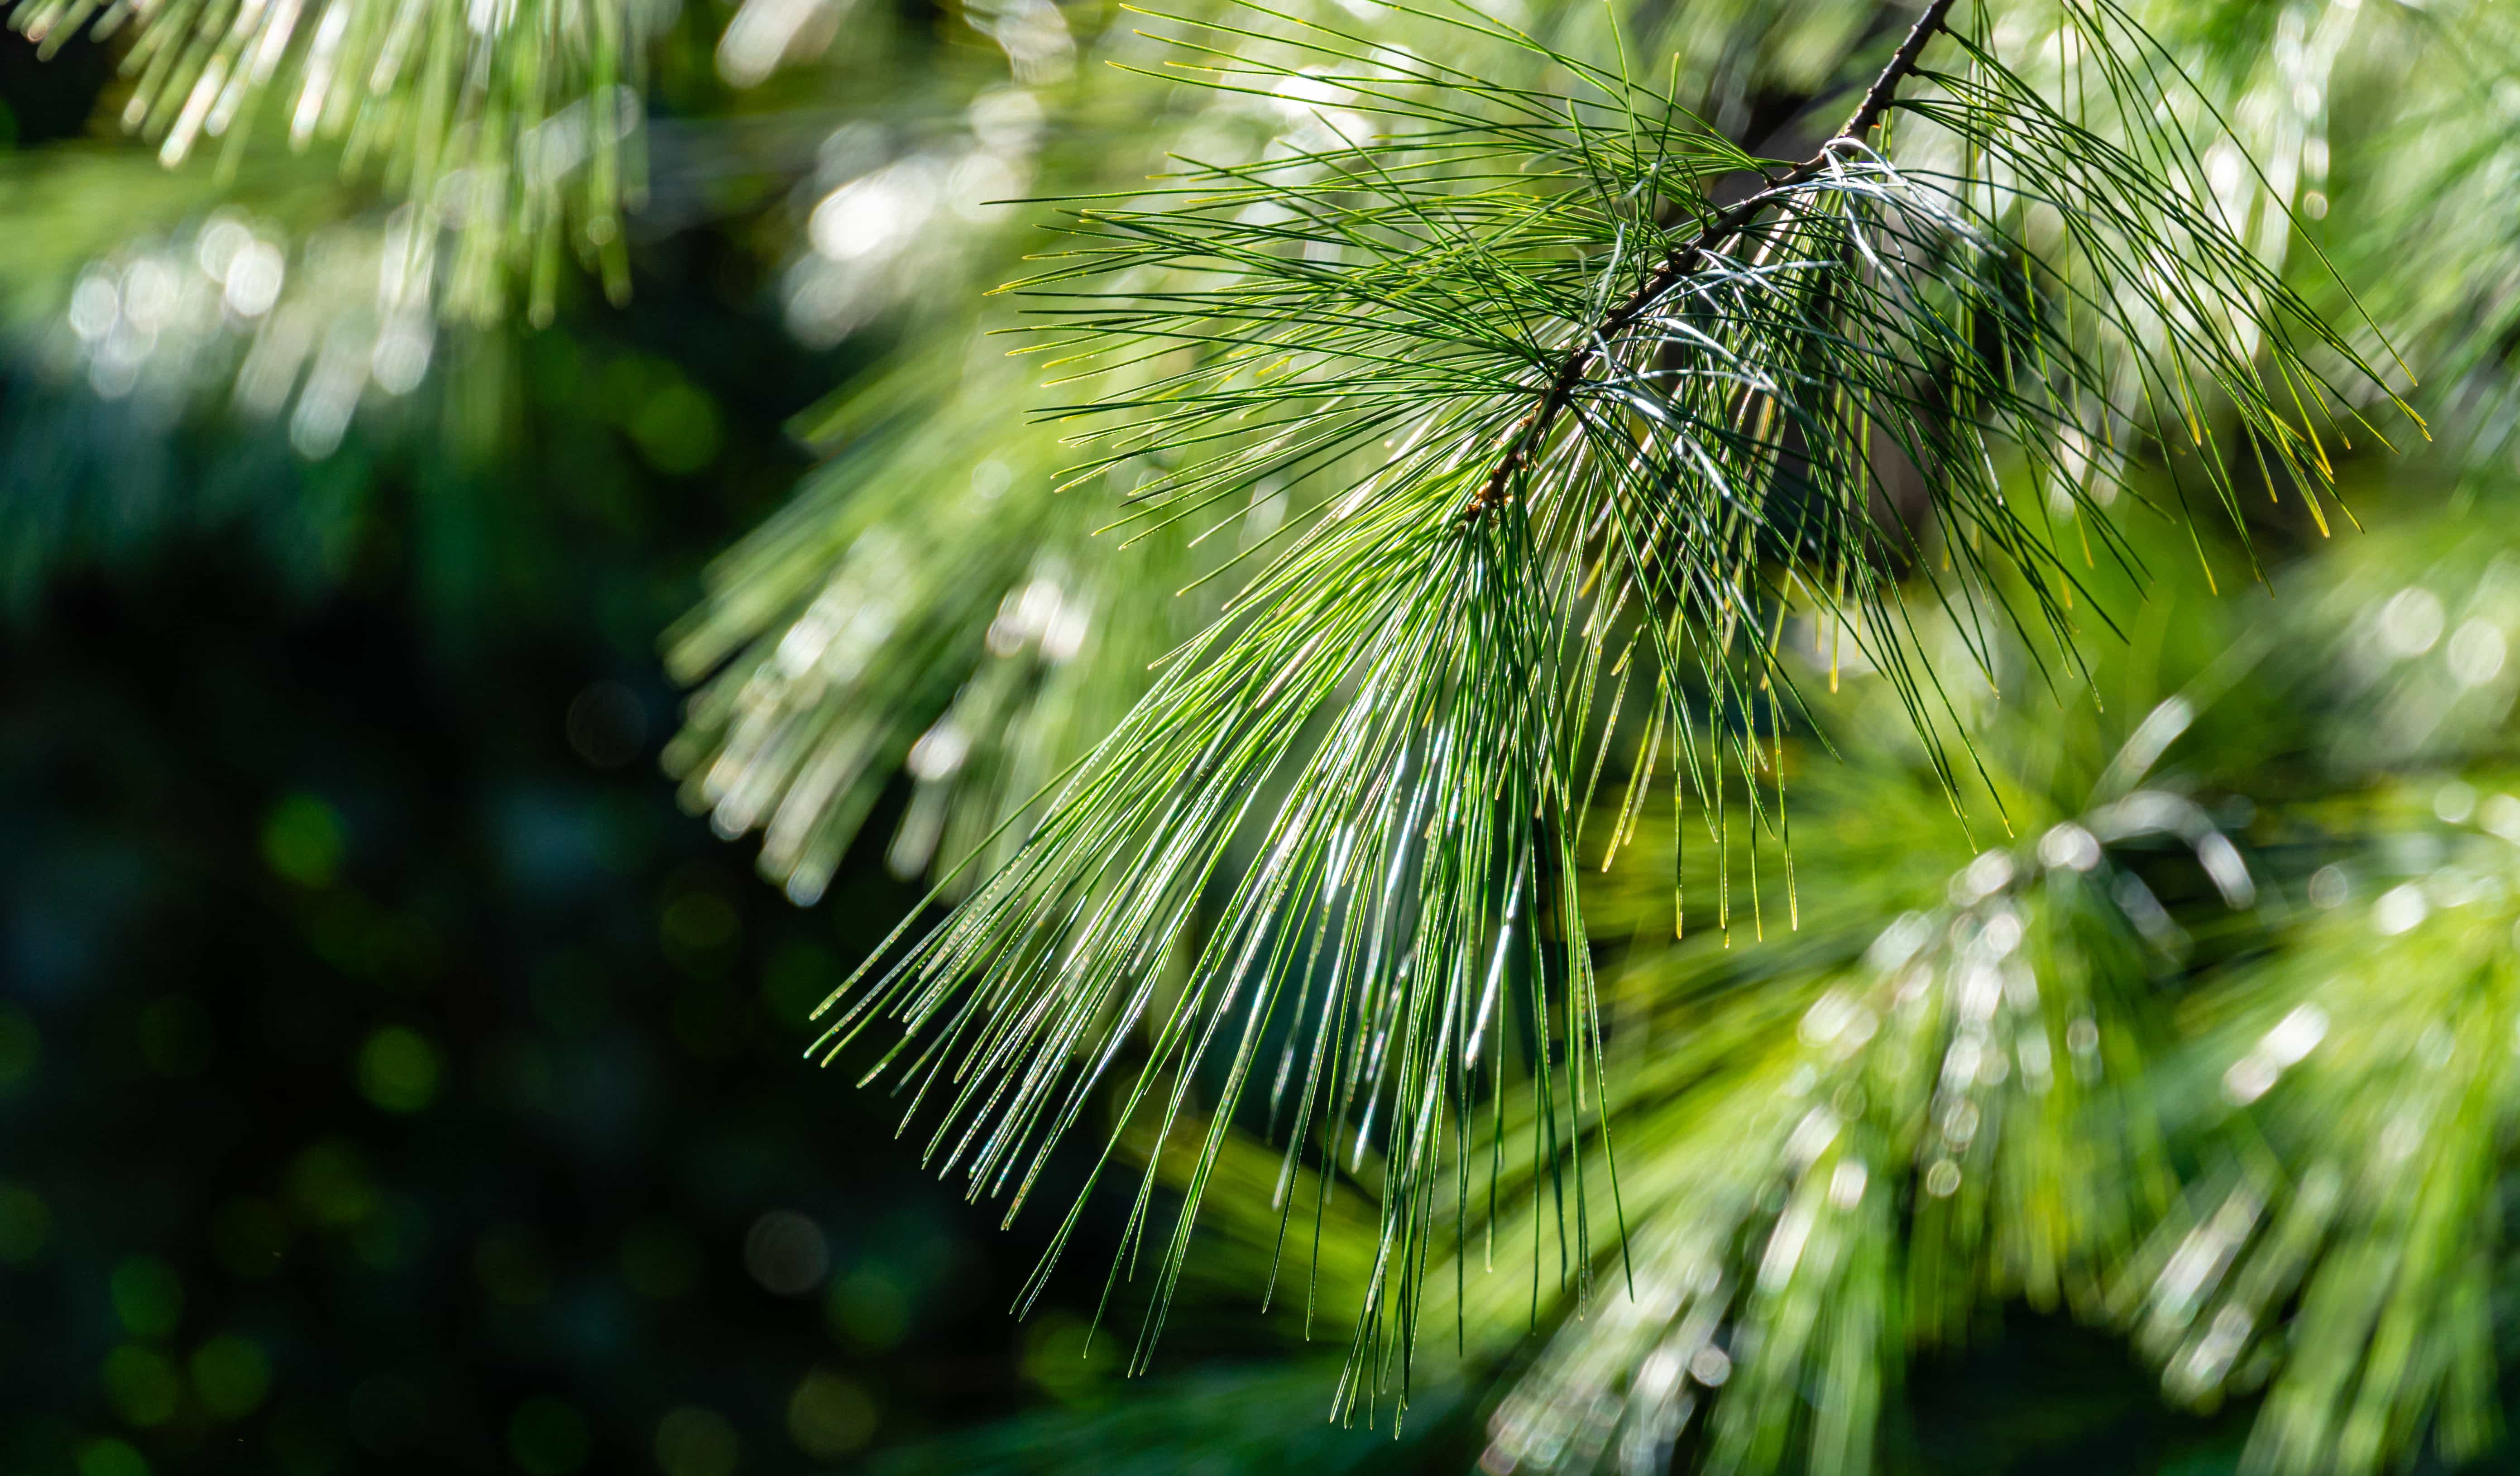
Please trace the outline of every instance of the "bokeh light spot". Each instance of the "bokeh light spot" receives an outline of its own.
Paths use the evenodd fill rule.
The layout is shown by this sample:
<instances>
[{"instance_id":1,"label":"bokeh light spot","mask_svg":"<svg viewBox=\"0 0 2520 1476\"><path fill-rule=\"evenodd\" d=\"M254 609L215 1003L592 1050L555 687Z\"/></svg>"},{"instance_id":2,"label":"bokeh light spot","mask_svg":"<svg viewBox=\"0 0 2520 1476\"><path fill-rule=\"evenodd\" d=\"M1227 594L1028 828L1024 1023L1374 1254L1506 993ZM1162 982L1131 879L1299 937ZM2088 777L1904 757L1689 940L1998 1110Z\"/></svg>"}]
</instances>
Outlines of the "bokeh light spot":
<instances>
[{"instance_id":1,"label":"bokeh light spot","mask_svg":"<svg viewBox=\"0 0 2520 1476\"><path fill-rule=\"evenodd\" d=\"M688 1405L669 1411L658 1424L653 1454L663 1476L733 1476L739 1462L740 1445L736 1430L726 1418L709 1409Z\"/></svg>"},{"instance_id":2,"label":"bokeh light spot","mask_svg":"<svg viewBox=\"0 0 2520 1476\"><path fill-rule=\"evenodd\" d=\"M703 470L717 458L723 439L722 420L714 403L703 392L686 382L667 383L649 396L628 428L643 456L655 470L670 475L684 475Z\"/></svg>"},{"instance_id":3,"label":"bokeh light spot","mask_svg":"<svg viewBox=\"0 0 2520 1476\"><path fill-rule=\"evenodd\" d=\"M292 1196L303 1213L317 1224L332 1228L347 1228L375 1214L379 1199L365 1163L349 1144L337 1141L328 1141L309 1146L294 1159L289 1175Z\"/></svg>"},{"instance_id":4,"label":"bokeh light spot","mask_svg":"<svg viewBox=\"0 0 2520 1476\"><path fill-rule=\"evenodd\" d=\"M50 1244L53 1219L48 1203L34 1190L20 1185L0 1184L0 1263L22 1266L40 1257Z\"/></svg>"},{"instance_id":5,"label":"bokeh light spot","mask_svg":"<svg viewBox=\"0 0 2520 1476\"><path fill-rule=\"evenodd\" d=\"M664 941L678 958L717 954L733 945L741 933L741 921L732 904L712 892L696 890L683 894L666 905L660 920Z\"/></svg>"},{"instance_id":6,"label":"bokeh light spot","mask_svg":"<svg viewBox=\"0 0 2520 1476\"><path fill-rule=\"evenodd\" d=\"M144 1456L128 1443L118 1439L108 1438L90 1442L80 1449L78 1459L78 1476L150 1476L151 1468Z\"/></svg>"},{"instance_id":7,"label":"bokeh light spot","mask_svg":"<svg viewBox=\"0 0 2520 1476\"><path fill-rule=\"evenodd\" d=\"M194 1387L203 1409L213 1417L225 1420L240 1420L259 1408L268 1393L270 1378L269 1363L260 1346L247 1337L230 1334L212 1338L194 1353L189 1364Z\"/></svg>"},{"instance_id":8,"label":"bokeh light spot","mask_svg":"<svg viewBox=\"0 0 2520 1476\"><path fill-rule=\"evenodd\" d=\"M117 1317L131 1336L152 1341L171 1336L180 1321L184 1303L184 1291L177 1274L163 1261L154 1256L135 1256L119 1261L110 1276L110 1294Z\"/></svg>"},{"instance_id":9,"label":"bokeh light spot","mask_svg":"<svg viewBox=\"0 0 2520 1476\"><path fill-rule=\"evenodd\" d=\"M1075 1319L1052 1316L1032 1324L1027 1330L1021 1367L1026 1378L1061 1402L1073 1402L1088 1396L1100 1383L1113 1364L1112 1339L1093 1337L1089 1324Z\"/></svg>"},{"instance_id":10,"label":"bokeh light spot","mask_svg":"<svg viewBox=\"0 0 2520 1476\"><path fill-rule=\"evenodd\" d=\"M788 1402L788 1417L789 1433L799 1450L811 1457L827 1459L841 1456L863 1448L874 1435L879 1415L874 1400L859 1383L830 1369L816 1369L801 1381Z\"/></svg>"},{"instance_id":11,"label":"bokeh light spot","mask_svg":"<svg viewBox=\"0 0 2520 1476\"><path fill-rule=\"evenodd\" d=\"M406 1027L392 1026L375 1032L361 1049L358 1058L358 1077L362 1094L374 1104L390 1112L407 1113L423 1110L436 1097L440 1073L438 1053L426 1038Z\"/></svg>"},{"instance_id":12,"label":"bokeh light spot","mask_svg":"<svg viewBox=\"0 0 2520 1476\"><path fill-rule=\"evenodd\" d=\"M345 828L338 810L313 795L300 792L284 797L273 809L264 823L261 840L263 856L274 872L291 880L312 887L328 886L334 881L345 850Z\"/></svg>"},{"instance_id":13,"label":"bokeh light spot","mask_svg":"<svg viewBox=\"0 0 2520 1476\"><path fill-rule=\"evenodd\" d=\"M182 1400L182 1381L171 1361L154 1350L133 1345L122 1345L108 1355L100 1377L111 1405L124 1423L147 1429L163 1424L175 1415Z\"/></svg>"},{"instance_id":14,"label":"bokeh light spot","mask_svg":"<svg viewBox=\"0 0 2520 1476\"><path fill-rule=\"evenodd\" d=\"M784 1210L765 1213L748 1230L743 1248L744 1265L751 1277L765 1289L782 1296L800 1296L821 1284L830 1268L829 1245L821 1229L811 1220L798 1213Z\"/></svg>"},{"instance_id":15,"label":"bokeh light spot","mask_svg":"<svg viewBox=\"0 0 2520 1476\"><path fill-rule=\"evenodd\" d=\"M843 1343L866 1352L879 1352L897 1345L909 1331L913 1307L910 1290L880 1265L866 1265L833 1282L827 1310L830 1327Z\"/></svg>"}]
</instances>

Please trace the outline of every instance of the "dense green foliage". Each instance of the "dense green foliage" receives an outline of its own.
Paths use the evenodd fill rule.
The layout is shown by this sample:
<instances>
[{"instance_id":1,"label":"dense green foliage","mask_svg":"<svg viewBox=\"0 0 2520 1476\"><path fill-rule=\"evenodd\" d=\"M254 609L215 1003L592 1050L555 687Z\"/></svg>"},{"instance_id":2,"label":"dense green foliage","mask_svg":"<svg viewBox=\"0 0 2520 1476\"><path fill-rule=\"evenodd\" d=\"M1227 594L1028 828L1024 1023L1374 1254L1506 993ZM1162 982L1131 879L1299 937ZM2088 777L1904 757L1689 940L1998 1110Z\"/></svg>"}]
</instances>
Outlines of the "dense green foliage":
<instances>
[{"instance_id":1,"label":"dense green foliage","mask_svg":"<svg viewBox=\"0 0 2520 1476\"><path fill-rule=\"evenodd\" d=\"M1006 1294L1049 1319L1022 1367L1058 1409L893 1457L921 1466L1832 1471L2047 1461L2057 1436L1950 1412L2021 1348L2139 1371L2109 1397L2136 1449L2265 1471L2370 1471L2492 1451L2504 1403L2500 1212L2520 1074L2520 788L2511 735L2520 602L2511 416L2520 27L2494 5L2315 1L1200 7L1161 17L1038 0L881 12L820 0L693 9L347 1L87 9L28 1L14 14L141 144L49 143L6 157L0 277L14 335L0 459L0 565L32 671L78 670L77 601L150 601L205 549L287 574L301 600L393 606L460 670L579 620L636 677L653 636L690 701L661 757L685 803L843 939L777 954L682 944L688 884L665 902L674 1029L702 1040L758 972L785 1038L892 1086L914 1157L1014 1220L1039 1268ZM104 1380L122 1434L45 1426L28 1458L107 1473L218 1458L219 1357L130 1395L160 1341L126 1309ZM304 794L270 807L254 843L285 895L339 899L341 813ZM374 1111L425 1115L445 1096L431 1032L386 1010L349 1071ZM787 1433L805 1456L841 1459L877 1428L867 1368L791 1378ZM639 1444L540 1394L507 1419L508 1459L555 1474ZM316 976L409 973L383 923L307 926ZM675 1476L730 1469L725 1417L686 1399L651 1452ZM313 1471L392 1452L271 1416L270 1459ZM641 699L610 687L569 710L590 762L649 751L603 735ZM1107 1393L1103 1374L1198 1360L1202 1345L1244 1362ZM0 1043L91 1015L31 992ZM59 1197L30 1181L0 1198L0 1240ZM627 1410L620 1368L585 1364L581 1400ZM685 548L758 521L686 590ZM1346 1362L1282 1364L1296 1334L1344 1342ZM792 501L759 516L796 446L813 454ZM900 1345L868 1337L832 1292L849 1359Z\"/></svg>"}]
</instances>

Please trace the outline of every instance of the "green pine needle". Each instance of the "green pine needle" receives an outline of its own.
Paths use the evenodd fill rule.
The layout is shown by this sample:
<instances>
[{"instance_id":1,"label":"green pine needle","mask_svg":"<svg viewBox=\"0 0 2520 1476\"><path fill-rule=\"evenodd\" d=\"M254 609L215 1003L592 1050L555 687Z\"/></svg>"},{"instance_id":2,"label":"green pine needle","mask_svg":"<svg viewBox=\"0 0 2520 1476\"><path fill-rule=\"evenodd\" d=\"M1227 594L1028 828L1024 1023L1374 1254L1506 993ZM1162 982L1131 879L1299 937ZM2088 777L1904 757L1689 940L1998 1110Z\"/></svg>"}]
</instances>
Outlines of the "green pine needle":
<instances>
[{"instance_id":1,"label":"green pine needle","mask_svg":"<svg viewBox=\"0 0 2520 1476\"><path fill-rule=\"evenodd\" d=\"M628 290L622 208L638 195L643 57L653 9L624 0L169 0L107 6L100 0L15 0L10 22L51 52L90 22L99 37L131 30L121 67L133 79L119 121L157 142L160 159L171 166L215 144L232 169L257 132L284 132L292 149L338 140L347 167L380 174L431 227L407 233L418 269L431 267L439 225L455 233L444 300L450 313L477 320L498 316L522 278L536 322L550 320L562 253L572 251L596 263L616 299Z\"/></svg>"},{"instance_id":2,"label":"green pine needle","mask_svg":"<svg viewBox=\"0 0 2520 1476\"><path fill-rule=\"evenodd\" d=\"M1406 1383L1441 1221L1462 1219L1497 1131L1473 1107L1511 1073L1535 1077L1534 1154L1558 1176L1560 1257L1583 1275L1598 1227L1619 1223L1602 1116L1603 1049L1574 849L1619 703L1633 700L1712 830L1782 831L1767 738L1797 710L1776 634L1788 605L1842 619L1920 726L1950 706L1925 671L1892 575L1949 560L1943 592L1981 663L2006 626L2072 648L2079 573L2045 537L2044 496L2085 508L2139 443L2167 444L2235 519L2244 487L2333 492L2328 444L2378 378L2213 211L2198 163L2175 133L2100 134L2050 101L1937 4L1894 53L1844 132L1800 165L1752 159L1658 93L1467 12L1402 10L1455 36L1444 62L1254 6L1252 26L1182 20L1178 67L1198 87L1300 99L1320 125L1300 143L1249 163L1183 166L1146 195L1070 201L1066 246L1024 282L1053 373L1098 392L1051 413L1078 425L1079 480L1153 458L1122 522L1147 529L1247 506L1268 485L1297 487L1313 511L1061 785L1012 858L939 926L837 995L830 1052L881 1022L898 1037L878 1064L929 1117L933 1161L1019 1209L1057 1141L1101 1111L1105 1075L1120 1072L1104 1159L1137 1122L1160 1134L1205 1099L1209 1155L1262 1074L1293 1166L1355 1178L1372 1152L1382 1230L1346 1394ZM2112 122L2147 116L2176 64L2110 4L2066 5ZM1152 1168L1142 1179L1118 1275L1161 1233L1141 1357L1170 1303L1204 1176L1159 1233ZM1489 81L1459 61L1486 50L1540 54L1576 94ZM1931 526L1885 534L1873 499L1896 465L1923 477ZM1748 195L1720 205L1716 189L1748 173Z\"/></svg>"}]
</instances>

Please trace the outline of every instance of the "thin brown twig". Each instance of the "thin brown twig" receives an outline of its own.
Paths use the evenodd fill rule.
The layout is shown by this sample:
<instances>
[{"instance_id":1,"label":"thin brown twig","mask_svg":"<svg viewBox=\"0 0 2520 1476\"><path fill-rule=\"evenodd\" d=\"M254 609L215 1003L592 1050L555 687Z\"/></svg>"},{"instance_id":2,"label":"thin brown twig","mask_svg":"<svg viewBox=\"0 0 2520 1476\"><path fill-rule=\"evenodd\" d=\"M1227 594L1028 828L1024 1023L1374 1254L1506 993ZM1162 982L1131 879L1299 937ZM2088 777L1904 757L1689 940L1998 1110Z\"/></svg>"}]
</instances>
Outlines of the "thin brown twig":
<instances>
[{"instance_id":1,"label":"thin brown twig","mask_svg":"<svg viewBox=\"0 0 2520 1476\"><path fill-rule=\"evenodd\" d=\"M1809 159L1770 181L1765 188L1711 218L1688 243L1673 246L1635 291L1578 336L1535 409L1516 423L1502 456L1465 512L1474 516L1504 504L1512 478L1539 449L1606 340L1634 321L1683 277L1697 269L1709 249L1743 227L1783 193L1808 182L1827 168L1832 150L1849 139L1860 139L1883 118L1900 84L1915 71L1926 45L1942 28L1956 0L1930 0L1881 72L1874 78L1851 118Z\"/></svg>"}]
</instances>

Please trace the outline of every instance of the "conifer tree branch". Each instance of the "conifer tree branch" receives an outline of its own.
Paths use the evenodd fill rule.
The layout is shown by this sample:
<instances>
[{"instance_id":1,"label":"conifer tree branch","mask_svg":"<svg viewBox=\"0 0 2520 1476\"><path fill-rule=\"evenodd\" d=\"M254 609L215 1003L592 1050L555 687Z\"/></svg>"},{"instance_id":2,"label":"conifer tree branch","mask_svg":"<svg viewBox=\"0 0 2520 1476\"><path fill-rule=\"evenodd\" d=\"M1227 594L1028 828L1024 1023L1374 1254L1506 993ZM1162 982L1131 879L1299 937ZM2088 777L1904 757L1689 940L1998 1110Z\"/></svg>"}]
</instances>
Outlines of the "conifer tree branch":
<instances>
[{"instance_id":1,"label":"conifer tree branch","mask_svg":"<svg viewBox=\"0 0 2520 1476\"><path fill-rule=\"evenodd\" d=\"M1576 339L1535 410L1516 424L1504 453L1473 500L1467 514L1473 516L1503 505L1512 478L1539 448L1597 357L1599 345L1625 329L1679 281L1699 267L1710 248L1745 226L1779 196L1813 180L1827 167L1832 153L1845 142L1860 139L1881 120L1901 84L1915 71L1924 49L1945 24L1955 0L1932 0L1868 88L1851 118L1811 157L1738 203L1717 214L1689 241L1672 249L1632 292Z\"/></svg>"},{"instance_id":2,"label":"conifer tree branch","mask_svg":"<svg viewBox=\"0 0 2520 1476\"><path fill-rule=\"evenodd\" d=\"M1506 1152L1507 1128L1473 1109L1527 1073L1531 1146L1579 1301L1598 1244L1627 1217L1614 1176L1604 1216L1585 1183L1611 1155L1605 1034L1579 873L1609 863L1668 761L1676 830L1693 809L1725 853L1783 847L1784 612L1807 599L1844 625L1921 731L1961 715L1927 664L1871 514L1885 446L1913 466L1932 493L1906 552L1951 558L1929 598L1991 678L2006 629L2069 652L2098 566L2136 571L2118 545L2075 567L2037 518L2127 491L2128 451L2147 437L2183 448L2225 508L2258 477L2333 495L2320 425L2377 377L2227 225L2191 150L2160 128L2167 58L2105 0L2062 0L2109 48L2078 50L2125 141L2083 124L2082 74L2045 88L1928 4L1828 149L1776 173L1663 93L1490 24L1473 5L1428 20L1514 67L1503 79L1251 4L1273 28L1180 17L1180 68L1219 94L1276 98L1310 120L1280 146L1183 165L1131 195L1070 197L1058 246L1023 281L1039 351L1079 398L1045 410L1084 451L1062 484L1106 480L1127 499L1113 525L1192 546L1239 518L1262 564L1159 668L1150 690L1017 820L1010 850L939 878L953 915L920 935L906 922L829 1000L827 1056L874 1034L891 1040L870 1073L901 1082L941 1169L1019 1208L1097 1102L1118 1095L1095 1172L1191 1130L1201 1143L1167 1232L1148 1157L1113 1277L1161 1235L1138 1355L1168 1316L1224 1135L1265 1110L1286 1182L1363 1180L1377 1200L1375 1264L1336 1406L1407 1389L1435 1241L1471 1222L1469 1178ZM833 605L757 670L824 682L867 650ZM1610 758L1628 768L1607 845L1582 843ZM1923 123L1898 162L1859 138L1896 107ZM1756 172L1750 201L1719 204L1707 181ZM1920 65L1936 34L1966 58L1947 73ZM1283 495L1303 512L1257 529L1264 502ZM1067 1214L1042 1275L1084 1223ZM1621 702L1646 706L1634 750Z\"/></svg>"},{"instance_id":3,"label":"conifer tree branch","mask_svg":"<svg viewBox=\"0 0 2520 1476\"><path fill-rule=\"evenodd\" d=\"M324 140L339 144L346 167L374 173L415 209L417 229L404 234L402 276L426 282L438 270L439 235L447 237L440 308L449 316L487 324L505 314L519 285L533 322L552 320L563 257L573 255L597 270L608 297L625 301L630 282L624 213L643 198L646 52L662 15L626 0L534 0L473 8L454 0L331 0L321 3L103 4L98 0L0 0L0 20L50 56L83 28L98 39L129 30L119 68L132 81L118 113L123 129L155 141L160 162L170 167L216 149L231 173L256 140L270 137L292 153Z\"/></svg>"}]
</instances>

